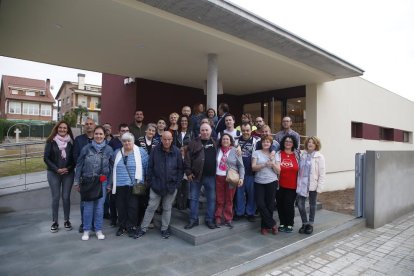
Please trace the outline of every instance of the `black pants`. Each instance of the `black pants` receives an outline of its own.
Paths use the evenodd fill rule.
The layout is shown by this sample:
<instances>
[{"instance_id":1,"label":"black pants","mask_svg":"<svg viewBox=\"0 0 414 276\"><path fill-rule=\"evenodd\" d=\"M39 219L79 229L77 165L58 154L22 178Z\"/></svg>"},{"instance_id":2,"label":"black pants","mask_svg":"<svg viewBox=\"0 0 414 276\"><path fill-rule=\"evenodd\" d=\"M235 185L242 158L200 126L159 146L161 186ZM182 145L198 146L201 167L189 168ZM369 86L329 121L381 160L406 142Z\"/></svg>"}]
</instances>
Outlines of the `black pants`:
<instances>
[{"instance_id":1,"label":"black pants","mask_svg":"<svg viewBox=\"0 0 414 276\"><path fill-rule=\"evenodd\" d=\"M295 212L294 208L294 204L296 197L296 189L289 189L281 187L280 186L277 192L276 196L277 204L277 208L280 221L280 225L289 226L293 226L294 222L294 216Z\"/></svg>"},{"instance_id":2,"label":"black pants","mask_svg":"<svg viewBox=\"0 0 414 276\"><path fill-rule=\"evenodd\" d=\"M276 225L276 223L273 217L274 202L276 182L272 182L267 184L262 184L254 183L255 187L255 195L257 208L261 216L261 228L269 229Z\"/></svg>"},{"instance_id":3,"label":"black pants","mask_svg":"<svg viewBox=\"0 0 414 276\"><path fill-rule=\"evenodd\" d=\"M112 194L110 191L109 196L109 207L111 223L115 224L117 223L118 213L117 215L116 200L116 194Z\"/></svg>"},{"instance_id":4,"label":"black pants","mask_svg":"<svg viewBox=\"0 0 414 276\"><path fill-rule=\"evenodd\" d=\"M132 186L119 186L116 190L116 205L118 213L118 219L119 227L127 229L133 227L140 225L142 218L140 215L143 211L145 214L145 210L143 207L145 200L145 196L138 196L132 194Z\"/></svg>"}]
</instances>

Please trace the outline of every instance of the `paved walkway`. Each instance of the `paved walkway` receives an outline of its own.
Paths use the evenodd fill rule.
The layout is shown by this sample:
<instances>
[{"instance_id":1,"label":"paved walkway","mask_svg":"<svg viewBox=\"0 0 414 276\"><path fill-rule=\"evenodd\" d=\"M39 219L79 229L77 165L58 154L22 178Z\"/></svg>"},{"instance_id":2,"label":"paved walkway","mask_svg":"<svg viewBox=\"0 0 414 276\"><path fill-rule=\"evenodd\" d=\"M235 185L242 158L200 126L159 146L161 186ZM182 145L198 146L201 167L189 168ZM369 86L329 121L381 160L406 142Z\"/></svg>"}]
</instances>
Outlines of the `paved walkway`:
<instances>
[{"instance_id":1,"label":"paved walkway","mask_svg":"<svg viewBox=\"0 0 414 276\"><path fill-rule=\"evenodd\" d=\"M339 240L284 265L273 269L265 276L276 275L293 275L297 276L304 275L402 275L414 275L414 212L413 212L398 219L391 223L376 229L367 229L351 236Z\"/></svg>"},{"instance_id":2,"label":"paved walkway","mask_svg":"<svg viewBox=\"0 0 414 276\"><path fill-rule=\"evenodd\" d=\"M18 175L3 177L0 178L0 195L11 194L23 191L29 190L33 190L46 187L48 186L46 169L45 171L38 172Z\"/></svg>"}]
</instances>

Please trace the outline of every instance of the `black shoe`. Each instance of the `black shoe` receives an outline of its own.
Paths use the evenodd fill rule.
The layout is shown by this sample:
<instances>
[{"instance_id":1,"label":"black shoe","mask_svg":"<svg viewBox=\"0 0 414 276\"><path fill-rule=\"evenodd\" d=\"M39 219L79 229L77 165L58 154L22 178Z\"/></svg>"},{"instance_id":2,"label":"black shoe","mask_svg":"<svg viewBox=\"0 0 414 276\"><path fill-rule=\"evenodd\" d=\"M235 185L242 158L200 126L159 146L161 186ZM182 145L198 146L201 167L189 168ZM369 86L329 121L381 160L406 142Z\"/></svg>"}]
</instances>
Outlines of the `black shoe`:
<instances>
[{"instance_id":1,"label":"black shoe","mask_svg":"<svg viewBox=\"0 0 414 276\"><path fill-rule=\"evenodd\" d=\"M72 226L69 220L68 220L64 222L64 226L65 230L69 231L72 230Z\"/></svg>"},{"instance_id":2,"label":"black shoe","mask_svg":"<svg viewBox=\"0 0 414 276\"><path fill-rule=\"evenodd\" d=\"M115 220L115 223L113 220L110 224L111 227L116 227L117 224Z\"/></svg>"},{"instance_id":3,"label":"black shoe","mask_svg":"<svg viewBox=\"0 0 414 276\"><path fill-rule=\"evenodd\" d=\"M229 222L225 222L224 225L225 226L231 228L229 229L233 229L233 227L234 227L231 222L227 221Z\"/></svg>"},{"instance_id":4,"label":"black shoe","mask_svg":"<svg viewBox=\"0 0 414 276\"><path fill-rule=\"evenodd\" d=\"M313 232L313 226L309 224L307 226L306 224L305 230L305 234L312 234Z\"/></svg>"},{"instance_id":5,"label":"black shoe","mask_svg":"<svg viewBox=\"0 0 414 276\"><path fill-rule=\"evenodd\" d=\"M248 215L247 218L248 221L251 222L255 222L256 220L255 216L253 215Z\"/></svg>"},{"instance_id":6,"label":"black shoe","mask_svg":"<svg viewBox=\"0 0 414 276\"><path fill-rule=\"evenodd\" d=\"M133 238L137 233L138 232L136 227L130 227L128 230L128 237L129 237Z\"/></svg>"},{"instance_id":7,"label":"black shoe","mask_svg":"<svg viewBox=\"0 0 414 276\"><path fill-rule=\"evenodd\" d=\"M136 232L136 233L133 238L136 239L137 239L145 235L146 232L140 229Z\"/></svg>"},{"instance_id":8,"label":"black shoe","mask_svg":"<svg viewBox=\"0 0 414 276\"><path fill-rule=\"evenodd\" d=\"M80 224L78 231L79 233L83 233L84 232L83 225L84 224Z\"/></svg>"},{"instance_id":9,"label":"black shoe","mask_svg":"<svg viewBox=\"0 0 414 276\"><path fill-rule=\"evenodd\" d=\"M217 224L212 223L214 222L208 221L204 223L206 224L206 225L209 229L213 229L217 228L216 225Z\"/></svg>"},{"instance_id":10,"label":"black shoe","mask_svg":"<svg viewBox=\"0 0 414 276\"><path fill-rule=\"evenodd\" d=\"M50 232L54 233L58 232L59 226L60 225L56 222L53 222L53 223L50 229Z\"/></svg>"},{"instance_id":11,"label":"black shoe","mask_svg":"<svg viewBox=\"0 0 414 276\"><path fill-rule=\"evenodd\" d=\"M238 221L243 218L243 216L235 215L233 217L233 221Z\"/></svg>"},{"instance_id":12,"label":"black shoe","mask_svg":"<svg viewBox=\"0 0 414 276\"><path fill-rule=\"evenodd\" d=\"M185 225L184 229L192 229L194 227L199 225L199 222L197 221L191 221L186 225Z\"/></svg>"},{"instance_id":13,"label":"black shoe","mask_svg":"<svg viewBox=\"0 0 414 276\"><path fill-rule=\"evenodd\" d=\"M161 235L163 239L168 239L171 235L170 231L169 230L168 228L167 230L163 230L161 231Z\"/></svg>"},{"instance_id":14,"label":"black shoe","mask_svg":"<svg viewBox=\"0 0 414 276\"><path fill-rule=\"evenodd\" d=\"M117 231L116 234L116 236L123 236L126 232L125 228L120 227Z\"/></svg>"},{"instance_id":15,"label":"black shoe","mask_svg":"<svg viewBox=\"0 0 414 276\"><path fill-rule=\"evenodd\" d=\"M299 230L298 232L301 234L304 234L305 232L306 225L304 224L302 224L302 226Z\"/></svg>"}]
</instances>

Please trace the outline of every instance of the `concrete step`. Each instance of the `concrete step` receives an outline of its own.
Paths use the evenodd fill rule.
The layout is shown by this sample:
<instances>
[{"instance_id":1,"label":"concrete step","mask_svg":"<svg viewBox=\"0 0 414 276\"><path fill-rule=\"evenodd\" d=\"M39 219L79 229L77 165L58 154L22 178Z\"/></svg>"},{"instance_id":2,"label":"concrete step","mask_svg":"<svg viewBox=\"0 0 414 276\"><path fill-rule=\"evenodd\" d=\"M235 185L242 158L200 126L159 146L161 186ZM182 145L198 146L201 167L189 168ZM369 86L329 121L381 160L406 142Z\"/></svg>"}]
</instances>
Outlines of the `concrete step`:
<instances>
[{"instance_id":1,"label":"concrete step","mask_svg":"<svg viewBox=\"0 0 414 276\"><path fill-rule=\"evenodd\" d=\"M220 228L210 229L204 224L204 215L199 216L200 225L188 230L183 228L188 222L189 210L181 211L173 208L170 226L171 233L175 236L193 245L199 245L223 238L249 230L255 229L260 230L260 216L257 216L255 222L250 222L245 218L233 222L233 228L231 229L225 226L221 226ZM156 227L160 228L161 224L161 215L155 215L154 220ZM322 209L322 203L317 203L317 210ZM297 208L295 208L295 216L299 216ZM277 213L275 210L274 215L277 222ZM204 211L200 210L200 214L204 214Z\"/></svg>"}]
</instances>

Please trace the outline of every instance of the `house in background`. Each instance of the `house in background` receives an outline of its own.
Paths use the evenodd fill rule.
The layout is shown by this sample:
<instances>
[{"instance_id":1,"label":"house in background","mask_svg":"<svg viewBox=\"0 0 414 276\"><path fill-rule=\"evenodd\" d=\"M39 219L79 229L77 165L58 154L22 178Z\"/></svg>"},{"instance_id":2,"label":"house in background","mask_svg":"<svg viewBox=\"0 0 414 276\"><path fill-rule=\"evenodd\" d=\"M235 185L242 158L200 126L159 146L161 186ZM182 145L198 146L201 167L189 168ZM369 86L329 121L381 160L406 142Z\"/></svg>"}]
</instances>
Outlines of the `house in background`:
<instances>
[{"instance_id":1,"label":"house in background","mask_svg":"<svg viewBox=\"0 0 414 276\"><path fill-rule=\"evenodd\" d=\"M50 90L50 80L41 80L12 76L3 75L2 80L0 94L0 118L10 120L40 122L48 122L52 121L53 104L56 103Z\"/></svg>"},{"instance_id":2,"label":"house in background","mask_svg":"<svg viewBox=\"0 0 414 276\"><path fill-rule=\"evenodd\" d=\"M80 107L86 108L88 112L88 116L82 116L81 120L82 124L87 117L94 119L96 123L99 123L99 119L101 110L100 106L101 98L101 86L98 85L88 84L85 83L85 75L78 73L78 83L74 82L64 81L61 86L55 98L58 103L58 121L68 112L73 111ZM80 121L79 114L76 122Z\"/></svg>"}]
</instances>

